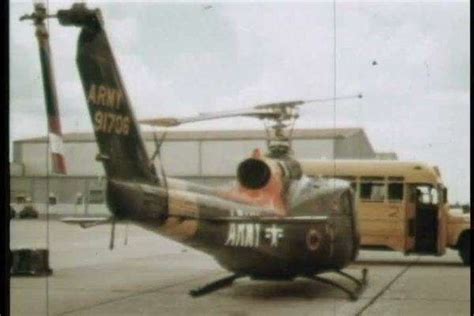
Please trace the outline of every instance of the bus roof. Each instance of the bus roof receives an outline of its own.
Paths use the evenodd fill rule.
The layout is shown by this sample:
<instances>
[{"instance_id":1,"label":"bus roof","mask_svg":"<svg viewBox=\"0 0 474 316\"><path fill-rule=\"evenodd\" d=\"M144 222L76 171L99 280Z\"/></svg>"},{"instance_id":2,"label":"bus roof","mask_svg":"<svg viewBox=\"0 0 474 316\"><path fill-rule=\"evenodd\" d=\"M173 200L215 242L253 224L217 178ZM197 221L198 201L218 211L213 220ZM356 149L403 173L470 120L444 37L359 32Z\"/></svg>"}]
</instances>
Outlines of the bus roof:
<instances>
[{"instance_id":1,"label":"bus roof","mask_svg":"<svg viewBox=\"0 0 474 316\"><path fill-rule=\"evenodd\" d=\"M305 174L315 176L327 176L368 177L403 177L405 182L410 183L442 183L441 176L438 168L422 162L410 161L376 160L315 160L303 159L299 161Z\"/></svg>"}]
</instances>

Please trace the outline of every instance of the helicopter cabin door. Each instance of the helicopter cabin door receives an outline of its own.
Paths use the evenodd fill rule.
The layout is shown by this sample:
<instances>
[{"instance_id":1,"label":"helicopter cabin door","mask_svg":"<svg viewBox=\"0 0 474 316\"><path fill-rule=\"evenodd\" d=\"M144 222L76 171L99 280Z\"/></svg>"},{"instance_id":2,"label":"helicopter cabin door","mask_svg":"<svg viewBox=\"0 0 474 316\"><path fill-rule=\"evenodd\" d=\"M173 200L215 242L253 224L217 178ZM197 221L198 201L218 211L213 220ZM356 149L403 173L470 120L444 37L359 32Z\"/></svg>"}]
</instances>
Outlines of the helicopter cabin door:
<instances>
[{"instance_id":1,"label":"helicopter cabin door","mask_svg":"<svg viewBox=\"0 0 474 316\"><path fill-rule=\"evenodd\" d=\"M415 229L415 253L437 254L438 225L438 215L439 207L437 189L431 185L425 184L418 184L413 186L414 199L416 207L415 210L415 219L414 223Z\"/></svg>"}]
</instances>

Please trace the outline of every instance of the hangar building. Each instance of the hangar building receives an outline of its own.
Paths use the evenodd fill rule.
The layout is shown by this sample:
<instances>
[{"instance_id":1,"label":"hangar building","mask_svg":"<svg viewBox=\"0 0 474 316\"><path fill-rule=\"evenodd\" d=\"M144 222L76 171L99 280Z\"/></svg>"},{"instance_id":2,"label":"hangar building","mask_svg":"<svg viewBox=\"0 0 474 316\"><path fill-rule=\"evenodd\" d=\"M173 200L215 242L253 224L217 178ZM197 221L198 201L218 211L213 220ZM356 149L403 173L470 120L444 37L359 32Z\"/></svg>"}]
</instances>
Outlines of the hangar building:
<instances>
[{"instance_id":1,"label":"hangar building","mask_svg":"<svg viewBox=\"0 0 474 316\"><path fill-rule=\"evenodd\" d=\"M92 133L71 133L64 135L64 151L68 175L64 176L51 175L47 177L47 150L47 137L42 137L18 140L13 142L13 161L10 165L11 199L16 201L29 197L36 203L45 203L49 196L51 203L78 203L78 200L86 199L90 203L102 203L104 198L103 166L95 160L98 149ZM232 130L186 131L175 130L168 132L161 150L163 165L167 175L210 185L216 185L234 179L237 164L249 155L256 148L266 149L266 135L264 130ZM293 133L293 147L296 157L322 159L374 159L376 155L363 129L359 128L346 128L342 129L296 129ZM154 150L153 132L143 133L148 153L152 154ZM157 132L159 139L161 132Z\"/></svg>"}]
</instances>

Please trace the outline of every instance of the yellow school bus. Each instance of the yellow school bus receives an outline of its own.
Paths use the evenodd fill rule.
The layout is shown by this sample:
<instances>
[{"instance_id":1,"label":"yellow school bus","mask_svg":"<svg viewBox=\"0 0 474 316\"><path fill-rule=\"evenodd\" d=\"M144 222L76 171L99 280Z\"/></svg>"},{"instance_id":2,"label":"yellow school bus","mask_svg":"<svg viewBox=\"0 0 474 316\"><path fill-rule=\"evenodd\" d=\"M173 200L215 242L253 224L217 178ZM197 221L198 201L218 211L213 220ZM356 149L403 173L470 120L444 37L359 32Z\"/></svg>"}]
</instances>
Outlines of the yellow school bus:
<instances>
[{"instance_id":1,"label":"yellow school bus","mask_svg":"<svg viewBox=\"0 0 474 316\"><path fill-rule=\"evenodd\" d=\"M377 249L384 248L402 252L406 254L428 254L440 256L444 254L447 247L457 249L462 260L465 265L470 265L470 237L471 233L470 214L455 213L449 209L447 190L442 181L439 169L421 162L415 162L375 160L300 160L304 174L315 177L333 177L349 181L355 193L361 236L361 246L365 248L372 248Z\"/></svg>"}]
</instances>

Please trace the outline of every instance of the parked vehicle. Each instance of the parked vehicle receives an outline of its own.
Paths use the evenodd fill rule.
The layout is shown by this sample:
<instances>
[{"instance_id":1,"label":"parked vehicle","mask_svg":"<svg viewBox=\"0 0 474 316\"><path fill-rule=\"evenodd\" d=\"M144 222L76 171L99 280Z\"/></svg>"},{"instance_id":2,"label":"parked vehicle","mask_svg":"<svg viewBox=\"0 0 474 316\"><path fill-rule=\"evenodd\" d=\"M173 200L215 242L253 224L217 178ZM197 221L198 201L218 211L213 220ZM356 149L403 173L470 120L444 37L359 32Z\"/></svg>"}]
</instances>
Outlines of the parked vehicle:
<instances>
[{"instance_id":1,"label":"parked vehicle","mask_svg":"<svg viewBox=\"0 0 474 316\"><path fill-rule=\"evenodd\" d=\"M38 212L32 205L26 205L19 214L19 218L21 219L38 218L39 213Z\"/></svg>"},{"instance_id":2,"label":"parked vehicle","mask_svg":"<svg viewBox=\"0 0 474 316\"><path fill-rule=\"evenodd\" d=\"M339 178L350 182L355 193L361 236L361 247L375 249L384 248L402 252L406 254L443 255L447 248L457 249L464 265L470 265L470 238L471 232L470 213L458 212L449 208L447 189L443 183L438 167L419 162L363 160L322 160L317 162L313 161L301 161L303 170L307 175Z\"/></svg>"}]
</instances>

